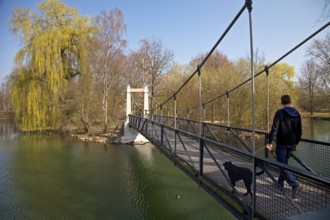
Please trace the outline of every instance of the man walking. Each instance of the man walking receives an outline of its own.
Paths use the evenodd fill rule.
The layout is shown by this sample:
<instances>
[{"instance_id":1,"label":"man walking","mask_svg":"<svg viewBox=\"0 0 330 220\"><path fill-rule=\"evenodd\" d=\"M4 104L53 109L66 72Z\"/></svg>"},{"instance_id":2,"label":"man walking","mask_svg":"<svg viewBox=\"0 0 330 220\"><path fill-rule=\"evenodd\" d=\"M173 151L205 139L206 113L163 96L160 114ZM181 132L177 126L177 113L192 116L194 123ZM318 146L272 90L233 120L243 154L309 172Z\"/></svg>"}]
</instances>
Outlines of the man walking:
<instances>
[{"instance_id":1,"label":"man walking","mask_svg":"<svg viewBox=\"0 0 330 220\"><path fill-rule=\"evenodd\" d=\"M291 99L289 95L283 95L281 98L281 103L283 106L283 108L278 110L275 114L271 130L266 148L270 151L272 150L272 142L276 141L276 158L278 162L283 163L287 165L290 157L291 152L294 151L301 138L302 132L301 121L301 117L299 113L295 108L291 107ZM280 169L280 175L278 179L278 182L280 186L284 187L284 180L292 187L292 198L296 199L301 191L301 187L295 177L288 171L284 169Z\"/></svg>"}]
</instances>

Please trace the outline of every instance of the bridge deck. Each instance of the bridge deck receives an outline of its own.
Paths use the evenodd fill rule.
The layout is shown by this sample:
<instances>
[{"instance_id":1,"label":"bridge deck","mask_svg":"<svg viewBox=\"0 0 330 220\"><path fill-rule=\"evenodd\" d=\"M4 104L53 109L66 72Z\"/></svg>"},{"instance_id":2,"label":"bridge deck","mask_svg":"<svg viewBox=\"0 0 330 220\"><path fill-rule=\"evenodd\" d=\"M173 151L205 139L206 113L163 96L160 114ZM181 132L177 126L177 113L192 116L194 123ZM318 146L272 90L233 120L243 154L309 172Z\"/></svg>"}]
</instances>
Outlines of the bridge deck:
<instances>
[{"instance_id":1,"label":"bridge deck","mask_svg":"<svg viewBox=\"0 0 330 220\"><path fill-rule=\"evenodd\" d=\"M295 175L299 181L303 189L297 200L292 200L291 197L292 192L291 188L286 184L284 190L278 187L273 180L277 179L279 172L279 168L268 164L266 173L256 177L256 211L263 217L269 219L278 219L303 213L330 207L330 197L329 188L323 186L297 173ZM206 143L204 147L203 168L203 176L207 177L214 184L230 194L233 190L232 186L229 181L228 174L223 165L223 162L230 161L237 166L248 168L252 171L252 157L248 158L221 147ZM173 129L165 128L163 132L163 145L171 152L175 152L175 155L191 166L195 171L199 171L200 155L200 147L199 140L186 134L178 132L176 138ZM239 180L235 187L236 191L233 195L244 207L250 207L252 203L251 197L242 195L247 192L243 181ZM156 140L160 143L161 139L161 129L159 125L153 125L149 124L145 132L152 138ZM261 170L257 167L257 171Z\"/></svg>"}]
</instances>

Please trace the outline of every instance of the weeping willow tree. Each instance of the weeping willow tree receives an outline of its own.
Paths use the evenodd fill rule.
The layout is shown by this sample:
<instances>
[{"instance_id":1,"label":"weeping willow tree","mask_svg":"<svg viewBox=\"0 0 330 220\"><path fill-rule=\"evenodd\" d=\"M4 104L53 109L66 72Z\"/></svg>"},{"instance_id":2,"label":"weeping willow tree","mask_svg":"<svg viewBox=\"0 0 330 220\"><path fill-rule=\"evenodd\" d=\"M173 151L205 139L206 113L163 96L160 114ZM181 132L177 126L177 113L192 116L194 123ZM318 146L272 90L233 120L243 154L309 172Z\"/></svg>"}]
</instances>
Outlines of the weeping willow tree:
<instances>
[{"instance_id":1,"label":"weeping willow tree","mask_svg":"<svg viewBox=\"0 0 330 220\"><path fill-rule=\"evenodd\" d=\"M58 104L63 98L68 85L69 79L74 75L81 74L82 78L87 77L88 73L86 69L86 45L88 41L88 36L92 29L89 25L89 18L80 17L77 11L58 0L49 0L41 3L38 7L39 12L37 13L25 8L19 8L15 10L11 21L13 33L21 38L22 48L16 55L16 67L12 79L11 95L16 114L16 118L21 122L22 130L27 131L53 129L57 129L58 125L57 121L59 112Z\"/></svg>"}]
</instances>

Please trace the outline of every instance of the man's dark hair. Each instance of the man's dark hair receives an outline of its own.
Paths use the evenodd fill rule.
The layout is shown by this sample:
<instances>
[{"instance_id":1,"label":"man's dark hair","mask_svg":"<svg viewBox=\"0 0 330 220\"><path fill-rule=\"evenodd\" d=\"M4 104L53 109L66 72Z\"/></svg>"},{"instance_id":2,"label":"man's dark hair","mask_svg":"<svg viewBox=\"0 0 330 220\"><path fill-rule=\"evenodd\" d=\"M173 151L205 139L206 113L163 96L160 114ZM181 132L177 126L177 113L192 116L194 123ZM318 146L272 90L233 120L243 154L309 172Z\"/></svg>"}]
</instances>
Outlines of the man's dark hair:
<instances>
[{"instance_id":1,"label":"man's dark hair","mask_svg":"<svg viewBox=\"0 0 330 220\"><path fill-rule=\"evenodd\" d=\"M289 95L284 95L281 97L281 101L282 105L291 104L291 99Z\"/></svg>"}]
</instances>

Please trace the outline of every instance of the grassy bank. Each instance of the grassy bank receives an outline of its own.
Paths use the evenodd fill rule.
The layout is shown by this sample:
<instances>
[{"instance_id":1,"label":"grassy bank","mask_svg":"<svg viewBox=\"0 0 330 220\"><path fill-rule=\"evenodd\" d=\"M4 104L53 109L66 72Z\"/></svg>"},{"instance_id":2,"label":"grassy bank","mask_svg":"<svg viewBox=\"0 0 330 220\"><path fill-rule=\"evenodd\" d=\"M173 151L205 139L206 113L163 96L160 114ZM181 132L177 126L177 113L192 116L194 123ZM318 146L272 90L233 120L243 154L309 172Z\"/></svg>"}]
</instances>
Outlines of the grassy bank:
<instances>
[{"instance_id":1,"label":"grassy bank","mask_svg":"<svg viewBox=\"0 0 330 220\"><path fill-rule=\"evenodd\" d=\"M315 114L314 112L312 116L310 113L305 113L301 114L303 115L303 117L316 119L323 120L330 120L330 113L324 113L316 112Z\"/></svg>"},{"instance_id":2,"label":"grassy bank","mask_svg":"<svg viewBox=\"0 0 330 220\"><path fill-rule=\"evenodd\" d=\"M88 133L85 132L82 124L77 125L77 124L68 123L65 127L62 127L62 133L67 134L65 135L70 136L74 139L76 139L87 142L109 143L111 143L123 133L122 128L123 122L121 121L112 121L114 122L109 122L108 129L109 130L105 133L103 130L103 125L99 123L91 123Z\"/></svg>"}]
</instances>

